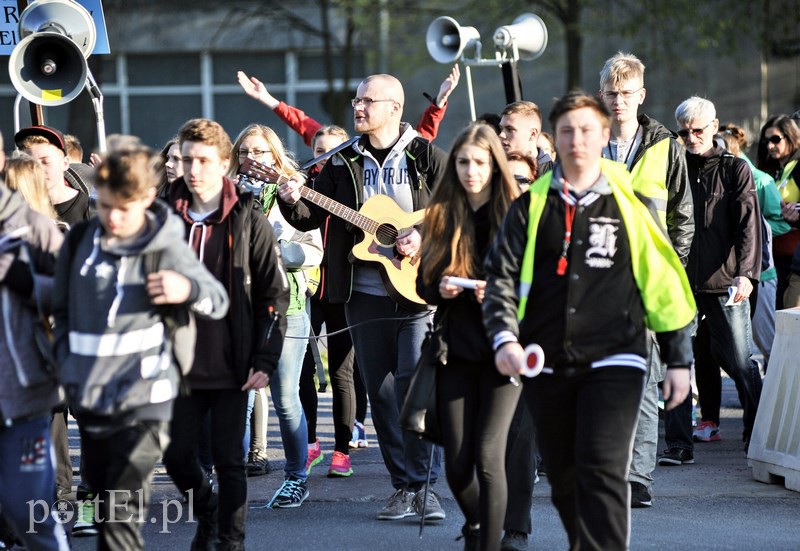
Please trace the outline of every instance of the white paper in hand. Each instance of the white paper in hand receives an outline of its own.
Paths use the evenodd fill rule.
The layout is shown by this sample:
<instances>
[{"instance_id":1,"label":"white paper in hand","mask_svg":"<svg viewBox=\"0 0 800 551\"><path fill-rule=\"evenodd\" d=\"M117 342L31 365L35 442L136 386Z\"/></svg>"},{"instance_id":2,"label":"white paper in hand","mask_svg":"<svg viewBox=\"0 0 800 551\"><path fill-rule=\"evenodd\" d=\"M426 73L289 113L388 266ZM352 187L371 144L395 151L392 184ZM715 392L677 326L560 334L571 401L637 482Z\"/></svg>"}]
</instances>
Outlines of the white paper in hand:
<instances>
[{"instance_id":1,"label":"white paper in hand","mask_svg":"<svg viewBox=\"0 0 800 551\"><path fill-rule=\"evenodd\" d=\"M728 289L728 299L724 306L736 306L745 301L742 301L739 303L734 303L734 299L738 291L738 286L730 286Z\"/></svg>"}]
</instances>

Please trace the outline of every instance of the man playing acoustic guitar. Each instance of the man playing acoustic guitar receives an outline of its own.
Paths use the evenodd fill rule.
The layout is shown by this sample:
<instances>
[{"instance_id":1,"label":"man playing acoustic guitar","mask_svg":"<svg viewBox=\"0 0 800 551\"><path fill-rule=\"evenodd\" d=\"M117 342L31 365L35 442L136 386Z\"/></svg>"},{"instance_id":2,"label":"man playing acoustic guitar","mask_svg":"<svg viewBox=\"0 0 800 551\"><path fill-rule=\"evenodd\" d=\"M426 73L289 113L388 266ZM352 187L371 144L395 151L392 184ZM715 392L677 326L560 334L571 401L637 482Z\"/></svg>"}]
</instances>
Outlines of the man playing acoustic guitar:
<instances>
[{"instance_id":1,"label":"man playing acoustic guitar","mask_svg":"<svg viewBox=\"0 0 800 551\"><path fill-rule=\"evenodd\" d=\"M372 408L372 416L384 461L390 474L395 491L384 508L376 516L382 520L394 520L421 513L425 504L425 520L441 520L446 516L433 491L425 491L426 470L431 451L430 445L414 437L403 434L398 425L399 407L403 403L430 318L409 304L415 301L395 301L392 296L415 294L416 270L406 270L407 277L386 277L394 265L415 265L420 245L420 233L413 227L419 218L409 214L425 207L431 189L444 169L445 153L418 136L411 126L402 122L404 95L401 83L389 74L368 76L357 88L357 97L352 100L355 132L363 134L358 141L331 158L315 181L315 190L356 211L370 198L383 195L393 200L402 212L409 213L406 226L395 214L379 222L398 227L391 253L395 258L387 262L386 249L375 242L376 262L368 263L359 255L351 254L354 246L365 239L351 231L354 227L341 218L331 217L327 240L328 269L323 278L331 303L346 303L346 314L361 372ZM280 210L291 224L303 231L319 227L329 213L308 200L302 200L298 182L290 181L280 186ZM441 456L435 455L430 483L435 483L441 468Z\"/></svg>"}]
</instances>

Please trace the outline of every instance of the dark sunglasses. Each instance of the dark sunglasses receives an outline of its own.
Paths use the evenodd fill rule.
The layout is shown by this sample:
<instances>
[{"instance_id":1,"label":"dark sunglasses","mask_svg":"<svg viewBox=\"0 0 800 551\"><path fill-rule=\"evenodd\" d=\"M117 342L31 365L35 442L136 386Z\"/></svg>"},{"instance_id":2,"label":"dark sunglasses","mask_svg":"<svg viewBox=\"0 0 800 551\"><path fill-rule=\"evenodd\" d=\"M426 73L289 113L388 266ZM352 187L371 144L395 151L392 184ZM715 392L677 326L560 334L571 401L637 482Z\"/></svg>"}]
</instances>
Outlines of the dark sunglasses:
<instances>
[{"instance_id":1,"label":"dark sunglasses","mask_svg":"<svg viewBox=\"0 0 800 551\"><path fill-rule=\"evenodd\" d=\"M681 129L676 132L680 137L684 139L688 138L690 133L696 137L700 137L708 126L710 126L711 122L702 128L697 128Z\"/></svg>"},{"instance_id":2,"label":"dark sunglasses","mask_svg":"<svg viewBox=\"0 0 800 551\"><path fill-rule=\"evenodd\" d=\"M783 136L777 135L773 135L768 138L763 138L762 142L768 142L776 145L780 143L784 138Z\"/></svg>"}]
</instances>

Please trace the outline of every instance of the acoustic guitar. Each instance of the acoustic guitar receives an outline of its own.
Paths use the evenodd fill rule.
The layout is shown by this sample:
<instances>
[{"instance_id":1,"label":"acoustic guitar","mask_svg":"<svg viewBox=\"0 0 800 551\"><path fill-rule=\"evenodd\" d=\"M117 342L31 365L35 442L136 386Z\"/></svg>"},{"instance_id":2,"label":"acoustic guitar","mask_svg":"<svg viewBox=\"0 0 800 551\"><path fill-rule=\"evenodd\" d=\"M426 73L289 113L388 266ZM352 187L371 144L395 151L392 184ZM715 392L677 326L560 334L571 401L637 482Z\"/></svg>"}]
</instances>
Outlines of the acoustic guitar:
<instances>
[{"instance_id":1,"label":"acoustic guitar","mask_svg":"<svg viewBox=\"0 0 800 551\"><path fill-rule=\"evenodd\" d=\"M421 223L424 217L425 211L421 210L409 213L400 208L394 200L384 195L375 195L366 200L358 211L332 199L306 186L300 186L299 191L303 198L360 229L364 235L353 247L349 256L350 261L355 264L376 267L390 296L405 307L414 310L424 310L427 304L416 293L416 281L419 264L418 257L409 257L401 255L395 247L395 241L400 233ZM241 164L238 172L240 176L266 183L282 184L290 179L271 168L247 157Z\"/></svg>"}]
</instances>

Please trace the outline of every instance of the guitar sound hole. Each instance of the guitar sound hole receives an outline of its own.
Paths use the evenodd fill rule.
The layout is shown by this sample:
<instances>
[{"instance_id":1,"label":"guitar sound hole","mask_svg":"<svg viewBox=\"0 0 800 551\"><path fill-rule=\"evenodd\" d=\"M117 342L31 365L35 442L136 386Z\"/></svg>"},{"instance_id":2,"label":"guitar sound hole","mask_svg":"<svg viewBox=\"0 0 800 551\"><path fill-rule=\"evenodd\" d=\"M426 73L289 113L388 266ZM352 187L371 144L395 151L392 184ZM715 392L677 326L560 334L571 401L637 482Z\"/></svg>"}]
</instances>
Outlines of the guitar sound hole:
<instances>
[{"instance_id":1,"label":"guitar sound hole","mask_svg":"<svg viewBox=\"0 0 800 551\"><path fill-rule=\"evenodd\" d=\"M398 235L398 231L392 226L388 224L381 224L378 228L375 234L376 238L381 245L388 246L393 246L396 240Z\"/></svg>"}]
</instances>

